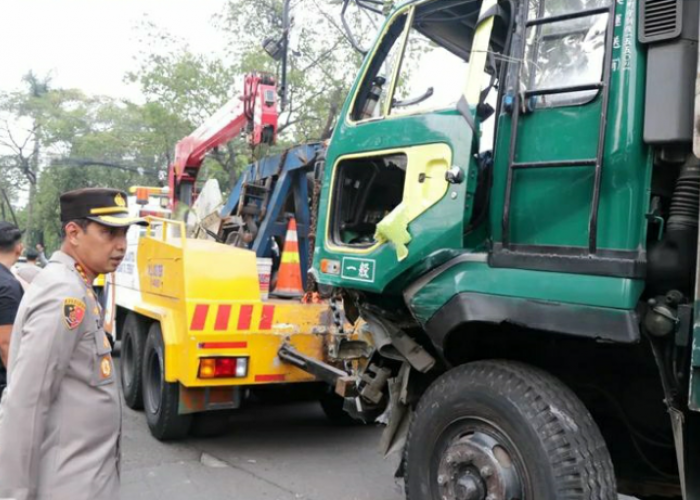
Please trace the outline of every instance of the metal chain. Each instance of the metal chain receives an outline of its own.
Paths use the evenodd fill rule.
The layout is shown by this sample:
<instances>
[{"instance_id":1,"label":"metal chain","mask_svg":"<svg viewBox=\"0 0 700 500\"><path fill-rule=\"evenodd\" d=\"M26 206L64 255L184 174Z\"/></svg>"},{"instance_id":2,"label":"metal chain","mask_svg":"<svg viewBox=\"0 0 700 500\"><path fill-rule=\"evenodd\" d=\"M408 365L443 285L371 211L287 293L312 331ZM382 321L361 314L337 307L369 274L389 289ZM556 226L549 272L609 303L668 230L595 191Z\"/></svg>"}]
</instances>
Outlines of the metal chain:
<instances>
[{"instance_id":1,"label":"metal chain","mask_svg":"<svg viewBox=\"0 0 700 500\"><path fill-rule=\"evenodd\" d=\"M330 306L332 313L333 321L334 325L337 329L338 335L345 335L344 328L344 313L342 305L343 304L339 305L338 302L342 300L338 295L333 295L330 300Z\"/></svg>"}]
</instances>

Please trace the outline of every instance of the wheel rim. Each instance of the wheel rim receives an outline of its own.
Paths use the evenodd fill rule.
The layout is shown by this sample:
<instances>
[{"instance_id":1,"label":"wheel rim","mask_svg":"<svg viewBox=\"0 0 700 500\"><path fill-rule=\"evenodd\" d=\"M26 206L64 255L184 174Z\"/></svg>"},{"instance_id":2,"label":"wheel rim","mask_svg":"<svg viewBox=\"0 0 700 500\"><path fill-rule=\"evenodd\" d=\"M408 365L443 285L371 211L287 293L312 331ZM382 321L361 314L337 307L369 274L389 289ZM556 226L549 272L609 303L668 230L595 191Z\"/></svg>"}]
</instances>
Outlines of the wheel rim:
<instances>
[{"instance_id":1,"label":"wheel rim","mask_svg":"<svg viewBox=\"0 0 700 500\"><path fill-rule=\"evenodd\" d=\"M523 488L527 486L527 481L523 481L525 470L521 459L512 441L493 423L479 419L465 419L454 423L444 432L433 454L431 473L437 493L437 498L444 500L521 500L525 498Z\"/></svg>"},{"instance_id":2,"label":"wheel rim","mask_svg":"<svg viewBox=\"0 0 700 500\"><path fill-rule=\"evenodd\" d=\"M130 334L126 334L123 339L121 356L123 361L122 362L123 386L130 389L133 384L133 379L135 367L133 366L134 360L134 350L133 341Z\"/></svg>"},{"instance_id":3,"label":"wheel rim","mask_svg":"<svg viewBox=\"0 0 700 500\"><path fill-rule=\"evenodd\" d=\"M160 359L157 352L153 351L150 354L148 358L148 368L147 370L148 378L145 384L148 402L149 402L149 410L154 414L159 412L161 404L162 387L163 381Z\"/></svg>"}]
</instances>

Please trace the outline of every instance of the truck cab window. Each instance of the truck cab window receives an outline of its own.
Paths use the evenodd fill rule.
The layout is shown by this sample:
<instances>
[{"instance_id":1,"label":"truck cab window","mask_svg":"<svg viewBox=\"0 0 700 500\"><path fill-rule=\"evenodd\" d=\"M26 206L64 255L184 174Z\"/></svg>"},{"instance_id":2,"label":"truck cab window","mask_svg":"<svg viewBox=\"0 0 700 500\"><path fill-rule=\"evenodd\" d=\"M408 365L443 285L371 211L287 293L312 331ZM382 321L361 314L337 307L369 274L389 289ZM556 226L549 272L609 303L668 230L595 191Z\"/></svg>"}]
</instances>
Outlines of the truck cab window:
<instances>
[{"instance_id":1,"label":"truck cab window","mask_svg":"<svg viewBox=\"0 0 700 500\"><path fill-rule=\"evenodd\" d=\"M462 94L467 77L468 65L467 61L433 42L415 28L418 17L409 32L402 66L400 70L391 108L391 114L405 114L445 108L454 108ZM449 67L449 71L444 70Z\"/></svg>"},{"instance_id":2,"label":"truck cab window","mask_svg":"<svg viewBox=\"0 0 700 500\"><path fill-rule=\"evenodd\" d=\"M369 65L353 106L351 116L354 121L360 121L380 117L386 108L391 78L395 67L400 64L401 58L400 50L402 45L400 40L406 24L407 14L403 14L398 17L385 33L381 42L376 51L373 59Z\"/></svg>"},{"instance_id":3,"label":"truck cab window","mask_svg":"<svg viewBox=\"0 0 700 500\"><path fill-rule=\"evenodd\" d=\"M335 205L334 227L331 232L333 243L346 246L368 247L375 243L375 233L377 224L402 202L408 158L404 153L384 156L368 157L357 159L350 159L340 162L337 169L338 179L334 193Z\"/></svg>"},{"instance_id":4,"label":"truck cab window","mask_svg":"<svg viewBox=\"0 0 700 500\"><path fill-rule=\"evenodd\" d=\"M396 116L415 114L445 109L454 109L465 90L468 75L473 33L470 28L478 16L477 4L432 2L417 6L407 35L405 47L392 99L390 114ZM503 50L504 37L507 21L500 17L497 22L498 35L493 38L492 55L483 76L482 88L491 90L484 93L484 101L495 108L497 101L497 82L499 55ZM481 150L491 149L494 135L495 119L489 118L480 123L481 135ZM468 103L474 107L481 103Z\"/></svg>"},{"instance_id":5,"label":"truck cab window","mask_svg":"<svg viewBox=\"0 0 700 500\"><path fill-rule=\"evenodd\" d=\"M608 14L600 14L579 18L532 26L527 29L526 49L522 80L528 90L551 89L597 83L602 80ZM551 0L532 0L529 5L528 20L567 14L607 6L610 0L578 0L563 2ZM598 89L585 91L538 96L533 104L539 107L547 107L583 104L592 100L598 95Z\"/></svg>"}]
</instances>

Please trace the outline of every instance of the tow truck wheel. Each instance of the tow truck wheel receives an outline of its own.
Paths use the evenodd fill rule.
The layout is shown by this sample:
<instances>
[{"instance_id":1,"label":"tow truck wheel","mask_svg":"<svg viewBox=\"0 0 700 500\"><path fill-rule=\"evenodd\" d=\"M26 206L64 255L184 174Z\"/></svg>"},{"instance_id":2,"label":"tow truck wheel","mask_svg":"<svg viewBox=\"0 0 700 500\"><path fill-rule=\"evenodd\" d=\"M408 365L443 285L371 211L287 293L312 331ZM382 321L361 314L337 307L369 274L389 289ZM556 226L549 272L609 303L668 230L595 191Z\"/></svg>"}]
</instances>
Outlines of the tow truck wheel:
<instances>
[{"instance_id":1,"label":"tow truck wheel","mask_svg":"<svg viewBox=\"0 0 700 500\"><path fill-rule=\"evenodd\" d=\"M145 347L142 373L144 408L148 425L152 435L159 440L173 440L185 437L189 430L192 419L192 414L179 415L178 411L179 401L179 384L166 382L164 372L164 345L160 325L156 321L150 327Z\"/></svg>"},{"instance_id":2,"label":"tow truck wheel","mask_svg":"<svg viewBox=\"0 0 700 500\"><path fill-rule=\"evenodd\" d=\"M142 370L144 350L144 346L148 332L148 324L136 314L128 312L121 333L121 368L120 373L124 400L126 405L130 408L136 410L143 409Z\"/></svg>"},{"instance_id":3,"label":"tow truck wheel","mask_svg":"<svg viewBox=\"0 0 700 500\"><path fill-rule=\"evenodd\" d=\"M608 450L597 426L583 404L568 387L551 375L523 364L505 361L480 361L461 366L448 372L435 381L421 398L412 421L404 454L406 495L408 500L533 500L561 498L588 500L613 500L617 498L615 476Z\"/></svg>"}]
</instances>

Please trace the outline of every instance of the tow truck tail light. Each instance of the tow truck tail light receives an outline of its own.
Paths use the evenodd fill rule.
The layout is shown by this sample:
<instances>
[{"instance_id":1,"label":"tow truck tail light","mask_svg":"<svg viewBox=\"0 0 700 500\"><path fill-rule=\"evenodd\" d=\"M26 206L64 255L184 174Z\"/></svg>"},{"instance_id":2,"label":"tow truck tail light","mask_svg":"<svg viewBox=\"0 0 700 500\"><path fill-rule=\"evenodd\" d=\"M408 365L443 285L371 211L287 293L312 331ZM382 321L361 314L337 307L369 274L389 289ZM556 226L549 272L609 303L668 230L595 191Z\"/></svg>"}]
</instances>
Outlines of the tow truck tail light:
<instances>
[{"instance_id":1,"label":"tow truck tail light","mask_svg":"<svg viewBox=\"0 0 700 500\"><path fill-rule=\"evenodd\" d=\"M224 378L243 378L247 376L248 366L248 357L209 357L207 358L200 358L198 377L203 379Z\"/></svg>"}]
</instances>

